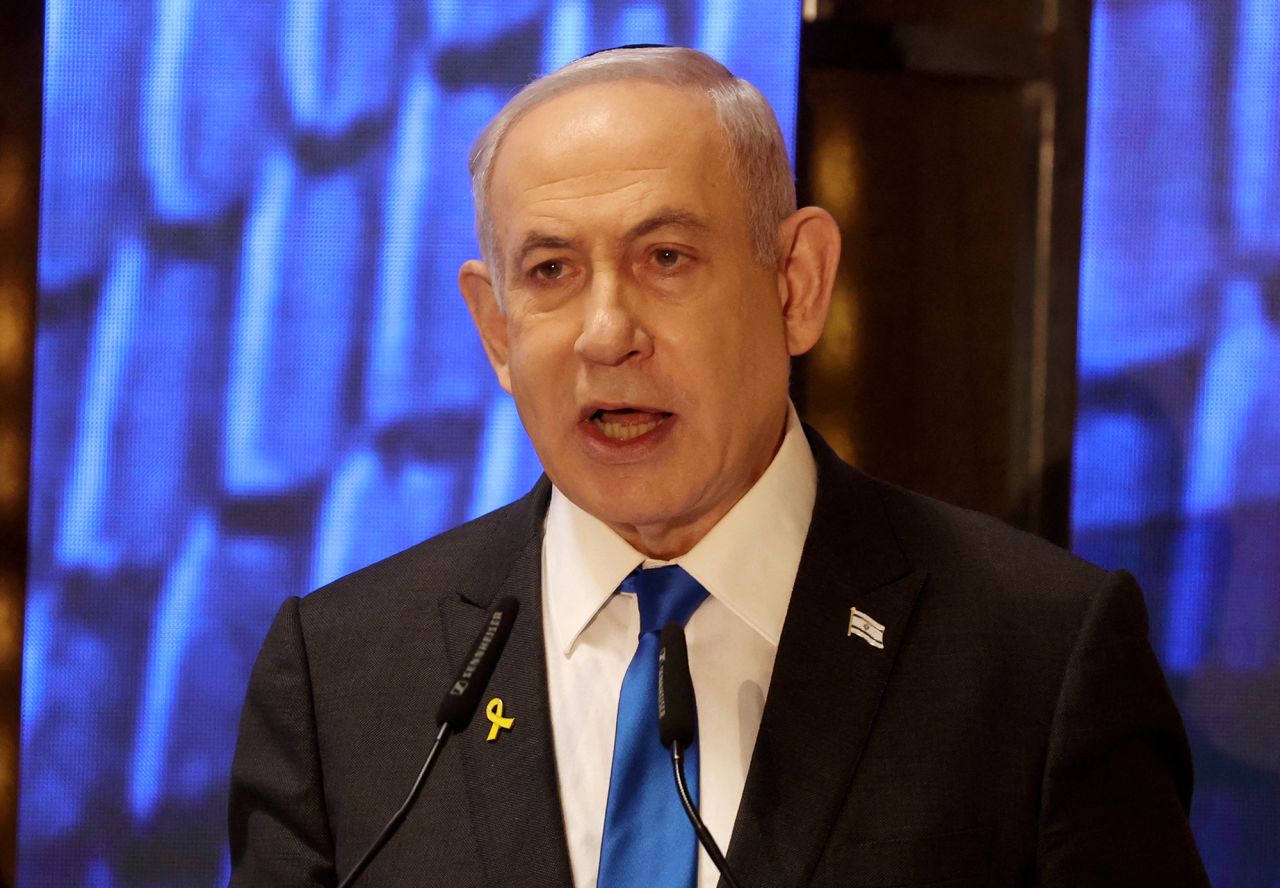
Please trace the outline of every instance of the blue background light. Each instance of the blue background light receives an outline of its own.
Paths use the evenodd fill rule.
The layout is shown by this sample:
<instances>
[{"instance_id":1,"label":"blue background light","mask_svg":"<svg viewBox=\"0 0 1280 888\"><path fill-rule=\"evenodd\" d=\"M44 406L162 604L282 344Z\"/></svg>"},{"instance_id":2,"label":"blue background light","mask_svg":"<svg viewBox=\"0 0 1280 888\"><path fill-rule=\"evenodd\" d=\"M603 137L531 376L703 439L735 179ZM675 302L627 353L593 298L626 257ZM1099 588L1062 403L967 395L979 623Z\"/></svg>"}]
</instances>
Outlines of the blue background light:
<instances>
[{"instance_id":1,"label":"blue background light","mask_svg":"<svg viewBox=\"0 0 1280 888\"><path fill-rule=\"evenodd\" d=\"M19 882L23 886L209 886L226 882L225 805L230 760L249 668L278 603L522 495L540 472L510 400L495 384L455 282L458 265L475 254L466 156L475 135L510 95L534 76L596 49L641 41L698 46L757 84L770 99L789 138L796 125L799 0L645 0L609 3L580 0L281 0L277 2L48 0L31 549L24 672Z\"/></svg>"},{"instance_id":2,"label":"blue background light","mask_svg":"<svg viewBox=\"0 0 1280 888\"><path fill-rule=\"evenodd\" d=\"M1152 617L1151 636L1184 715L1197 764L1192 822L1216 888L1270 888L1280 884L1280 582L1280 3L1275 0L1098 0L1093 23L1079 337L1080 377L1074 468L1073 517L1075 549L1089 559L1135 572L1144 587Z\"/></svg>"}]
</instances>

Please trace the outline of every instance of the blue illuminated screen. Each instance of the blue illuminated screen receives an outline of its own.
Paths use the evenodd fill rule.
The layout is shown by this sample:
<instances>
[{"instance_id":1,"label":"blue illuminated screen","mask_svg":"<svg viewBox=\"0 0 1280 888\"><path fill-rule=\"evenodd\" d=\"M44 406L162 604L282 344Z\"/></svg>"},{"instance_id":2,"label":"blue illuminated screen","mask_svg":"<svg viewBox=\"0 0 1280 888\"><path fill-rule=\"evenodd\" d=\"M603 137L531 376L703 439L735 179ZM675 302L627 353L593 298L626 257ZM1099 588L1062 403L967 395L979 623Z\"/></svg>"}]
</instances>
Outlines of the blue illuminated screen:
<instances>
[{"instance_id":1,"label":"blue illuminated screen","mask_svg":"<svg viewBox=\"0 0 1280 888\"><path fill-rule=\"evenodd\" d=\"M23 688L19 884L25 888L215 885L227 882L225 807L230 759L249 668L279 603L523 494L540 472L510 400L497 388L455 284L459 263L475 255L466 159L474 135L510 94L533 77L595 49L643 41L697 46L756 84L773 103L790 144L796 111L800 0L417 0L284 0L280 2L48 0L30 558Z\"/></svg>"},{"instance_id":2,"label":"blue illuminated screen","mask_svg":"<svg viewBox=\"0 0 1280 888\"><path fill-rule=\"evenodd\" d=\"M1197 768L1191 821L1216 888L1273 888L1280 885L1280 399L1280 0L1102 0L1094 6L1079 342L1080 374L1074 467L1073 516L1075 548L1088 559L1134 571L1146 591L1152 617L1151 634L1187 723Z\"/></svg>"}]
</instances>

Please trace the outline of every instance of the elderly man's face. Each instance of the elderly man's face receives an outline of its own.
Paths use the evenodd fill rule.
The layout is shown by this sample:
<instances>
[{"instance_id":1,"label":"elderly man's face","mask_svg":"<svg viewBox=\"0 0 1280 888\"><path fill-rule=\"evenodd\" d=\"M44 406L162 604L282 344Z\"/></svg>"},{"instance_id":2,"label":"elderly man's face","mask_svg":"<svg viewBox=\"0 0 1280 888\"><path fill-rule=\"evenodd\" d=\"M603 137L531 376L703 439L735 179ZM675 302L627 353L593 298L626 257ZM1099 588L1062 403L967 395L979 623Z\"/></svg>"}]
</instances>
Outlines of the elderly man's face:
<instances>
[{"instance_id":1,"label":"elderly man's face","mask_svg":"<svg viewBox=\"0 0 1280 888\"><path fill-rule=\"evenodd\" d=\"M755 261L742 193L726 165L726 145L708 102L666 86L632 81L580 87L536 107L507 133L493 168L490 193L496 243L490 266L465 265L460 278L502 384L512 396L549 477L570 500L607 523L647 555L672 557L690 548L758 480L778 448L785 428L789 363L785 276ZM505 313L492 309L489 283L500 286Z\"/></svg>"}]
</instances>

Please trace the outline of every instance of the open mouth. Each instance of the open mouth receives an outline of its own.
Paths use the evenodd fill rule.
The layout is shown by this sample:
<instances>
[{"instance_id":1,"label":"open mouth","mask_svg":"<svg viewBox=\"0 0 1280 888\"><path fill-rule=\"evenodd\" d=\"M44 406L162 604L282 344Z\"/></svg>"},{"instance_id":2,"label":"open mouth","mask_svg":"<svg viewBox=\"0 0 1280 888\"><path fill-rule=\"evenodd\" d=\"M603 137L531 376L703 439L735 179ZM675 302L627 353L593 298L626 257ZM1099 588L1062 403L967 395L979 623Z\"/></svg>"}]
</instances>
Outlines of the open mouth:
<instances>
[{"instance_id":1,"label":"open mouth","mask_svg":"<svg viewBox=\"0 0 1280 888\"><path fill-rule=\"evenodd\" d=\"M633 408L621 408L619 409L598 409L589 416L590 423L606 438L612 441L626 442L647 434L655 429L668 419L672 414L665 412Z\"/></svg>"}]
</instances>

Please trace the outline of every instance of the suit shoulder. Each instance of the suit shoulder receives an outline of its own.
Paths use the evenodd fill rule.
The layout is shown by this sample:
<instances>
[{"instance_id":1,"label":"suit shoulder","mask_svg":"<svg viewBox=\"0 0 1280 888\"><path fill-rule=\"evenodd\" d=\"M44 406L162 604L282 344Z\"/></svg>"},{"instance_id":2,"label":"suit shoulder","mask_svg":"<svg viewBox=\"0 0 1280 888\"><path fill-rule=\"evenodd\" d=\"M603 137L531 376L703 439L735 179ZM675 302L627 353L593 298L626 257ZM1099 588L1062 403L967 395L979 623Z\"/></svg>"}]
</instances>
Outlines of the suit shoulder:
<instances>
[{"instance_id":1,"label":"suit shoulder","mask_svg":"<svg viewBox=\"0 0 1280 888\"><path fill-rule=\"evenodd\" d=\"M819 503L871 540L876 548L874 553L864 547L859 551L893 565L900 555L911 570L930 575L932 585L946 589L951 597L986 604L1027 599L1040 604L1057 601L1076 608L1091 599L1114 575L1041 538L1014 528L987 514L965 509L869 476L844 462L814 430L806 428L819 470ZM894 547L900 551L890 554L878 551Z\"/></svg>"},{"instance_id":2,"label":"suit shoulder","mask_svg":"<svg viewBox=\"0 0 1280 888\"><path fill-rule=\"evenodd\" d=\"M914 567L928 572L935 582L982 597L995 604L1013 604L1024 599L1044 607L1083 611L1113 574L1037 536L1015 528L987 514L966 509L878 481L873 481L900 544Z\"/></svg>"},{"instance_id":3,"label":"suit shoulder","mask_svg":"<svg viewBox=\"0 0 1280 888\"><path fill-rule=\"evenodd\" d=\"M912 569L926 576L913 621L917 644L956 656L959 632L965 648L984 653L970 668L973 675L990 668L1006 676L1016 674L1029 700L1053 701L1071 657L1093 624L1097 630L1100 614L1111 614L1104 631L1112 641L1140 634L1145 644L1148 625L1140 591L1127 574L1110 572L1034 535L1016 529L988 515L960 508L879 482L874 482L901 548ZM1044 709L1040 714L1047 719L1051 711Z\"/></svg>"}]
</instances>

